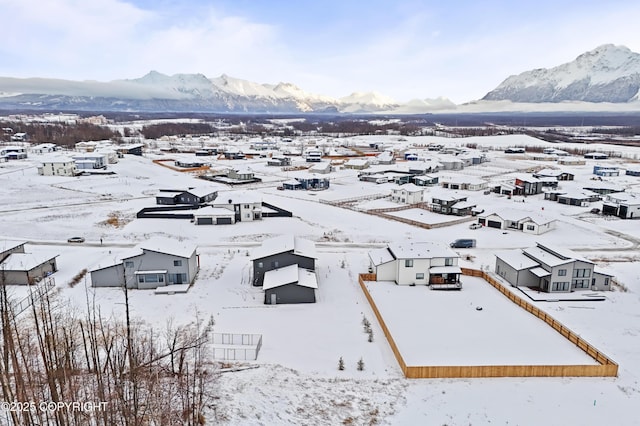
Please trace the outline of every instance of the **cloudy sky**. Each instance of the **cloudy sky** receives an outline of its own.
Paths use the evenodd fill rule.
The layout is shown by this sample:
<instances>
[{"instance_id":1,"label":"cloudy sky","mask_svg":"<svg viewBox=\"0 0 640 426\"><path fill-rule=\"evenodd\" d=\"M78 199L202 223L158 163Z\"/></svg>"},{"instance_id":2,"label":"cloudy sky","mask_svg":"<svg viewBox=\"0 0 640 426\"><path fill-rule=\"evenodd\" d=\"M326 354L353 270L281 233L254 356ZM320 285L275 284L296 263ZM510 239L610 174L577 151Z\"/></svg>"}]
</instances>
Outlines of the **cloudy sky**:
<instances>
[{"instance_id":1,"label":"cloudy sky","mask_svg":"<svg viewBox=\"0 0 640 426\"><path fill-rule=\"evenodd\" d=\"M626 46L640 53L640 33L637 22L640 15L640 1L553 0L522 1L492 0L479 1L361 0L51 0L0 0L1 21L0 42L0 77L41 77L103 81L141 77L152 69L165 74L200 73L212 78L223 74L260 83L291 82L309 92L341 97L356 91L375 91L400 101L445 96L458 103L479 99L510 75L536 68L549 68L572 60L580 54L606 43Z\"/></svg>"}]
</instances>

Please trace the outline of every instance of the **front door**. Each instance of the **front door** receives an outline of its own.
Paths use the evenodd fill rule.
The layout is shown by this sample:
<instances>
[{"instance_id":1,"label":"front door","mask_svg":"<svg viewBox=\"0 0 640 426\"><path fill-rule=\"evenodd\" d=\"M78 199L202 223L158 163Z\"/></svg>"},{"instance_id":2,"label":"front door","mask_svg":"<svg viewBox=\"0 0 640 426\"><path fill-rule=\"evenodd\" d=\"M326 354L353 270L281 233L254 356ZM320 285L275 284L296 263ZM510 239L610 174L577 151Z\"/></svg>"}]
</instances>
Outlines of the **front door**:
<instances>
[{"instance_id":1,"label":"front door","mask_svg":"<svg viewBox=\"0 0 640 426\"><path fill-rule=\"evenodd\" d=\"M276 305L277 303L277 295L274 293L273 292L270 296L270 304L272 305Z\"/></svg>"}]
</instances>

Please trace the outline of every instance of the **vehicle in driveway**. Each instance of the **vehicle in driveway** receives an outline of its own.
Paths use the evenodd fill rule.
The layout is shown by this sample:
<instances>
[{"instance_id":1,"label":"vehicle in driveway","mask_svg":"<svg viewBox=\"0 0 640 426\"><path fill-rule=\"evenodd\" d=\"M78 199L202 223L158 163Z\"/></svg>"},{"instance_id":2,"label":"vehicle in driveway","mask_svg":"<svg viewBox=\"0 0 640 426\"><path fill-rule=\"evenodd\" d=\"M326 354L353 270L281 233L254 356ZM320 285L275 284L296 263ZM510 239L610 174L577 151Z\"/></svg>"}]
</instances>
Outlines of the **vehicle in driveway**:
<instances>
[{"instance_id":1,"label":"vehicle in driveway","mask_svg":"<svg viewBox=\"0 0 640 426\"><path fill-rule=\"evenodd\" d=\"M473 229L471 230L482 228L482 225L479 223L475 222L469 225L469 229Z\"/></svg>"},{"instance_id":2,"label":"vehicle in driveway","mask_svg":"<svg viewBox=\"0 0 640 426\"><path fill-rule=\"evenodd\" d=\"M471 248L476 246L476 240L474 239L458 239L450 243L450 247L455 248Z\"/></svg>"},{"instance_id":3,"label":"vehicle in driveway","mask_svg":"<svg viewBox=\"0 0 640 426\"><path fill-rule=\"evenodd\" d=\"M81 243L85 242L85 238L83 237L72 237L67 240L68 243Z\"/></svg>"}]
</instances>

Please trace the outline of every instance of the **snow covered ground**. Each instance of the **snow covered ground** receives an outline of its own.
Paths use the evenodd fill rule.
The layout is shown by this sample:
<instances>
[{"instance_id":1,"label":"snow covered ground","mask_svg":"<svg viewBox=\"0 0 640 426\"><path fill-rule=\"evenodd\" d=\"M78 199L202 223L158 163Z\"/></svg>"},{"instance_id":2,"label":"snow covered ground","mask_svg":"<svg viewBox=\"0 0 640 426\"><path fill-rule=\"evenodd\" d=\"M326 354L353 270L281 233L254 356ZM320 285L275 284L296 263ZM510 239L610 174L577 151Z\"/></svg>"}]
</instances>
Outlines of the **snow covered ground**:
<instances>
[{"instance_id":1,"label":"snow covered ground","mask_svg":"<svg viewBox=\"0 0 640 426\"><path fill-rule=\"evenodd\" d=\"M135 219L136 211L155 205L154 195L159 189L209 185L220 186L152 163L151 159L170 158L162 154L125 158L108 168L116 174L70 178L38 176L36 168L45 155L30 154L27 160L0 163L0 240L28 241L28 249L59 253L56 292L73 306L83 310L87 294L101 306L102 312L118 316L123 310L123 294L117 289L91 289L89 279L71 288L67 283L80 271L113 260L139 242L158 235L197 244L202 267L195 285L186 294L158 295L150 291L130 291L131 310L137 318L162 326L169 320L179 323L192 321L196 315L216 318L215 332L263 334L263 345L254 369L221 375L220 384L223 396L215 413L218 423L237 424L413 424L635 425L640 401L640 317L637 312L640 301L640 228L637 221L606 219L588 212L602 203L582 207L568 206L544 200L542 195L510 198L468 191L469 200L488 209L521 208L557 218L557 228L540 236L486 228L470 230L467 222L428 230L320 202L388 192L392 184L358 182L356 170L339 169L326 176L332 180L330 190L317 192L275 190L278 183L292 179L292 173L266 166L266 159L213 160L213 167L249 166L264 182L248 186L261 193L265 201L293 212L293 218L265 218L261 221L224 226L196 226L187 220ZM496 251L529 247L538 241L575 249L615 276L620 285L601 302L534 302L620 364L619 378L538 378L405 380L357 282L357 274L368 271L367 250L404 240L449 242L458 238L476 238L477 248L461 250L461 266L493 270ZM470 282L459 292L445 293L422 291L424 297L395 301L395 292L384 299L386 311L415 315L441 308L451 327L439 333L438 357L459 357L459 349L446 350L479 314L494 321L490 327L508 326L526 359L583 359L580 352L537 327L519 335L515 317L523 316L491 289L475 294L481 288ZM262 291L249 285L251 252L266 238L288 232L317 242L319 288L316 305L264 306ZM506 146L562 147L523 136L452 139L425 137L399 141L394 136L345 138L344 143L354 145L369 141L402 147L435 143L456 147L471 143L487 148L491 162L462 169L459 173L496 179L514 171L551 164L501 153ZM591 182L593 163L622 164L638 158L639 148L616 148L625 157L561 168L576 174L576 181L560 183L565 189ZM605 179L640 193L640 177L621 176ZM481 359L506 357L508 352L483 349L474 354ZM374 342L368 342L362 326L363 315L373 322ZM393 206L387 199L360 203L357 208L381 208ZM524 347L524 334L535 334L537 346ZM65 242L73 235L87 238L83 245ZM10 288L16 299L26 295L26 288ZM425 346L426 335L415 339L417 353ZM465 311L471 305L482 304L484 311ZM336 369L341 356L347 364L344 372ZM356 364L362 358L366 367L358 372ZM510 346L503 340L497 348Z\"/></svg>"}]
</instances>

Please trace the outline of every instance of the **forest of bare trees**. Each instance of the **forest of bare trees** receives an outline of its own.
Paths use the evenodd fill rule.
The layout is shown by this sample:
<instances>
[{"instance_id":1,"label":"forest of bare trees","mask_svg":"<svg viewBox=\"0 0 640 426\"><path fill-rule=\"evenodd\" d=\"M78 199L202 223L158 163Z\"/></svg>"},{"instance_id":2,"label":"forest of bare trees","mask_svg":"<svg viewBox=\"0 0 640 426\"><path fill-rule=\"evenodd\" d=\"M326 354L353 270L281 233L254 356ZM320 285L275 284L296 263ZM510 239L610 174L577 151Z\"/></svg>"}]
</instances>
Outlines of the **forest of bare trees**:
<instances>
[{"instance_id":1,"label":"forest of bare trees","mask_svg":"<svg viewBox=\"0 0 640 426\"><path fill-rule=\"evenodd\" d=\"M39 286L32 287L30 308L21 313L17 312L5 286L0 284L0 320L2 335L0 342L0 388L3 403L0 412L0 425L66 425L73 426L96 425L110 426L117 425L198 425L215 423L216 379L218 373L207 345L214 320L196 317L187 325L176 326L169 321L161 330L129 316L128 291L123 288L123 302L126 308L125 319L105 318L87 291L86 311L82 313L72 309L54 294L49 294Z\"/></svg>"},{"instance_id":2,"label":"forest of bare trees","mask_svg":"<svg viewBox=\"0 0 640 426\"><path fill-rule=\"evenodd\" d=\"M99 126L87 123L70 124L58 123L32 123L0 122L0 128L12 128L14 133L24 132L28 134L31 140L41 143L47 142L62 146L67 146L72 147L76 143L82 141L115 140L119 138L120 134L111 130L107 127ZM0 133L0 137L4 137L8 141L10 137L9 133L4 135Z\"/></svg>"}]
</instances>

